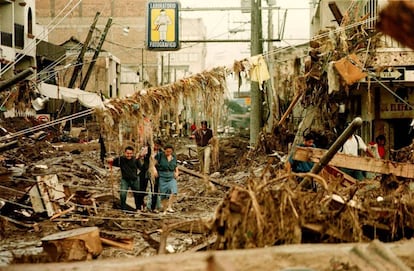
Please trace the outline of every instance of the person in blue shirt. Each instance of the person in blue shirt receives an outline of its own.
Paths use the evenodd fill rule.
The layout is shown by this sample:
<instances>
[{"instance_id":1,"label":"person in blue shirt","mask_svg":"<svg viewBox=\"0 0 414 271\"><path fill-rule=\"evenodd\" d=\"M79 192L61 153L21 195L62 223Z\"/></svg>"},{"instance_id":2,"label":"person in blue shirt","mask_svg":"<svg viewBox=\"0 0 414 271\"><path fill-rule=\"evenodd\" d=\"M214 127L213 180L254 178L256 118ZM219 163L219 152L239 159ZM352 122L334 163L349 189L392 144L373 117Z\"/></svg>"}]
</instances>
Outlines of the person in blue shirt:
<instances>
[{"instance_id":1,"label":"person in blue shirt","mask_svg":"<svg viewBox=\"0 0 414 271\"><path fill-rule=\"evenodd\" d=\"M294 171L292 172L300 173L304 173L309 172L312 168L314 163L313 162L299 161L293 159L293 153L292 153L289 158L286 164L286 170L289 172ZM308 133L309 134L304 135L303 143L302 143L297 146L304 147L316 147L314 143L314 136L312 132Z\"/></svg>"},{"instance_id":2,"label":"person in blue shirt","mask_svg":"<svg viewBox=\"0 0 414 271\"><path fill-rule=\"evenodd\" d=\"M162 152L158 152L155 157L156 161L156 165L157 173L155 177L159 178L159 187L161 203L163 208L164 214L168 213L173 213L175 210L171 209L178 191L177 186L177 182L176 180L179 174L176 155L175 155L173 147L171 145L167 145Z\"/></svg>"}]
</instances>

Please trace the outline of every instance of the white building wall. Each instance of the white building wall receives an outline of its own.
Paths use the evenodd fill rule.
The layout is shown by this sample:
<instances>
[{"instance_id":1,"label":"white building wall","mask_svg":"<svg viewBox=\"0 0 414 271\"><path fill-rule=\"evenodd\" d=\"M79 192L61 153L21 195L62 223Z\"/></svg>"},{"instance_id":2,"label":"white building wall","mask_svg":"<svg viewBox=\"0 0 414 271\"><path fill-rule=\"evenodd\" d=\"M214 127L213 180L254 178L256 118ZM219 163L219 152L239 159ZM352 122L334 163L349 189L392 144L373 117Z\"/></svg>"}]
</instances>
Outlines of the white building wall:
<instances>
[{"instance_id":1,"label":"white building wall","mask_svg":"<svg viewBox=\"0 0 414 271\"><path fill-rule=\"evenodd\" d=\"M5 44L5 40L1 40L0 51L0 57L3 61L2 71L0 71L1 77L10 77L14 75L14 70L23 70L27 68L36 66L36 38L32 35L28 35L28 13L31 9L32 21L33 29L36 22L36 9L35 0L17 1L0 0L0 31L7 35L11 35L11 44ZM17 33L15 30L15 24L23 26L23 33ZM21 48L16 43L16 37L24 42ZM17 54L25 56L15 59ZM11 62L18 62L13 65L6 65Z\"/></svg>"}]
</instances>

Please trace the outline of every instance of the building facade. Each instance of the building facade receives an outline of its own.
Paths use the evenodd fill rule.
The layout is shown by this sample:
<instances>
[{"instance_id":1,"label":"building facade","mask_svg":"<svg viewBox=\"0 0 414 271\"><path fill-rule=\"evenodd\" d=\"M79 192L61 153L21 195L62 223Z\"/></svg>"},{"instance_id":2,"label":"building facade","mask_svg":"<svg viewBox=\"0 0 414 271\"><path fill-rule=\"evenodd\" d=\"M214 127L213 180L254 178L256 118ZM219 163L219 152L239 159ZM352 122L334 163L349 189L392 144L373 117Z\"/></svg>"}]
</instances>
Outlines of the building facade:
<instances>
[{"instance_id":1,"label":"building facade","mask_svg":"<svg viewBox=\"0 0 414 271\"><path fill-rule=\"evenodd\" d=\"M31 67L36 67L36 41L35 37L36 31L36 16L35 12L36 8L36 4L34 0L20 0L16 1L8 0L0 0L0 76L2 80L12 77L17 73Z\"/></svg>"},{"instance_id":2,"label":"building facade","mask_svg":"<svg viewBox=\"0 0 414 271\"><path fill-rule=\"evenodd\" d=\"M83 43L98 11L100 13L92 41L92 45L97 43L107 21L111 16L112 22L103 45L102 49L117 57L121 64L121 73L119 85L121 96L129 94L142 88L164 84L203 70L205 65L205 45L192 45L182 44L181 49L177 51L151 51L146 49L145 44L147 17L146 19L147 5L147 0L126 1L122 0L83 0L76 6L69 7L65 10L73 9L66 18L49 33L49 41L60 45L72 37ZM39 24L46 25L55 20L68 2L64 0L57 0L45 1L37 0L37 6L36 13ZM184 40L190 36L205 37L206 30L200 19L180 19L180 40Z\"/></svg>"},{"instance_id":3,"label":"building facade","mask_svg":"<svg viewBox=\"0 0 414 271\"><path fill-rule=\"evenodd\" d=\"M378 20L378 13L387 5L388 1L380 0L350 1L342 1L314 0L311 5L311 36L329 35L329 31L341 31L341 27L345 30L353 27L363 34L370 43L359 50L357 46L354 51L361 63L362 69L368 76L349 87L341 86L340 91L347 93L343 99L343 109L345 109L347 122L357 116L361 116L364 122L360 133L366 141L370 141L380 134L386 135L388 148L397 149L412 144L412 138L410 125L414 117L414 111L411 106L414 102L413 94L414 88L414 51L403 46L390 37L377 32L375 27ZM346 24L347 20L351 23Z\"/></svg>"}]
</instances>

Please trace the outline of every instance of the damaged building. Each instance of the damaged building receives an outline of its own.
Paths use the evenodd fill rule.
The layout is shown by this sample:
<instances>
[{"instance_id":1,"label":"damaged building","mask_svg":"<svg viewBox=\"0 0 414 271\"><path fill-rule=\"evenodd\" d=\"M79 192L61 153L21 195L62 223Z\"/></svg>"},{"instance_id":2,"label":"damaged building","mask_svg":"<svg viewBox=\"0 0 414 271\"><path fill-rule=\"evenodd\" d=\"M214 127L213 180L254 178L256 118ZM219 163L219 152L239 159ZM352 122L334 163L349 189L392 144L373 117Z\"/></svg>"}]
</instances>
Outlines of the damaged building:
<instances>
[{"instance_id":1,"label":"damaged building","mask_svg":"<svg viewBox=\"0 0 414 271\"><path fill-rule=\"evenodd\" d=\"M391 37L378 31L377 27L380 11L389 2L378 0L354 1L313 1L311 5L311 41L301 46L283 48L274 58L279 65L275 65L275 89L281 100L280 106L283 110L298 96L302 96L289 120L290 129L296 129L299 125L299 136L309 127L319 131L340 133L352 119L359 116L364 122L358 132L366 142L371 142L379 135L385 135L387 149L399 149L412 143L411 125L414 114L413 108L414 62L414 52ZM314 108L320 108L319 112L314 112Z\"/></svg>"}]
</instances>

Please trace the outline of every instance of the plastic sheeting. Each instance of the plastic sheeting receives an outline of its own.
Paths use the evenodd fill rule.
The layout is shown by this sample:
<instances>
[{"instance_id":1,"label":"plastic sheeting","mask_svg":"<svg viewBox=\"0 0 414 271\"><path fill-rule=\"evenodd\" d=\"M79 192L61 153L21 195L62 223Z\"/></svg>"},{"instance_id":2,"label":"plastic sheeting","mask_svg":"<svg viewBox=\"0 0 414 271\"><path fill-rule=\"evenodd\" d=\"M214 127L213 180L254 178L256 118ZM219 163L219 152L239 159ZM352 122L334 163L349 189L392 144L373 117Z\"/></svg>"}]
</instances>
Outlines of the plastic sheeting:
<instances>
[{"instance_id":1,"label":"plastic sheeting","mask_svg":"<svg viewBox=\"0 0 414 271\"><path fill-rule=\"evenodd\" d=\"M84 106L90 108L103 108L104 106L103 102L99 94L91 92L84 91L77 88L75 89L53 85L45 83L39 83L38 87L40 94L50 98L57 99L63 99L65 102L72 103L77 101Z\"/></svg>"}]
</instances>

